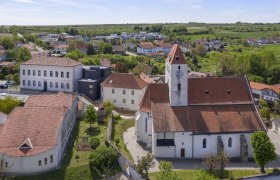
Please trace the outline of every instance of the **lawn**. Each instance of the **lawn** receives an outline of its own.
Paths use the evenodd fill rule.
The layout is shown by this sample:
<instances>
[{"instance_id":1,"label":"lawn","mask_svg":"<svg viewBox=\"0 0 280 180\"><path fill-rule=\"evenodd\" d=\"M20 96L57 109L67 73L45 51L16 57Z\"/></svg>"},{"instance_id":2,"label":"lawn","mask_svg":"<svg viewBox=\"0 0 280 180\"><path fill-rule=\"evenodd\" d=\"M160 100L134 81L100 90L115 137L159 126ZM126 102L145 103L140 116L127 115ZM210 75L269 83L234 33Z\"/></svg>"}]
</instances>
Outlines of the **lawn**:
<instances>
[{"instance_id":1,"label":"lawn","mask_svg":"<svg viewBox=\"0 0 280 180\"><path fill-rule=\"evenodd\" d=\"M68 148L63 160L61 168L57 170L46 173L40 174L40 175L20 177L13 178L13 179L26 180L35 179L33 180L42 179L49 179L53 180L60 179L73 179L77 180L81 179L85 180L90 179L98 179L100 178L96 172L90 170L88 161L88 157L90 153L90 151L76 151L75 146L70 146L72 147ZM105 145L106 134L107 122L103 124L94 123L91 129L89 129L89 124L83 121L78 121L75 128L74 137L73 135L75 141L78 137L83 137L88 136L86 137L96 136L100 138L101 145ZM74 157L79 156L78 160Z\"/></svg>"},{"instance_id":2,"label":"lawn","mask_svg":"<svg viewBox=\"0 0 280 180\"><path fill-rule=\"evenodd\" d=\"M131 119L119 119L121 120L116 120L114 124L114 128L112 138L114 143L117 140L115 139L119 139L120 141L118 145L118 146L120 150L127 158L133 162L133 159L130 153L127 149L124 143L123 136L123 132L127 129L131 127L135 126L135 121Z\"/></svg>"},{"instance_id":3,"label":"lawn","mask_svg":"<svg viewBox=\"0 0 280 180\"><path fill-rule=\"evenodd\" d=\"M243 177L257 175L259 174L259 170L255 170L254 169L250 170L226 170L224 174L225 174L226 178L226 179L230 179L232 177L235 179ZM190 180L194 179L194 175L196 171L197 170L176 170L176 173L182 177L182 179L186 179ZM160 178L160 173L158 172L149 174L150 180L155 180ZM215 170L214 175L217 178L215 179L219 179L219 172ZM271 173L273 171L269 169L270 170L265 170L268 172L266 173Z\"/></svg>"}]
</instances>

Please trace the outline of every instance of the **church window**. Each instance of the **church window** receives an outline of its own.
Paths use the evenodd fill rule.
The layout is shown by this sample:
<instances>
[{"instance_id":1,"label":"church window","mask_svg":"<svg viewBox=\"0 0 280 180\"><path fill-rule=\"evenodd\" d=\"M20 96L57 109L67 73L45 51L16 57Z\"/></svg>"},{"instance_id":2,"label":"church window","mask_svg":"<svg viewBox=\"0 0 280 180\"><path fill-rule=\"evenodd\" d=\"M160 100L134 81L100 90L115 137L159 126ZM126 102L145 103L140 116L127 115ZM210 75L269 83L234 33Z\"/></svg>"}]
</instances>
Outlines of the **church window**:
<instances>
[{"instance_id":1,"label":"church window","mask_svg":"<svg viewBox=\"0 0 280 180\"><path fill-rule=\"evenodd\" d=\"M206 139L204 137L203 142L203 148L206 148Z\"/></svg>"},{"instance_id":2,"label":"church window","mask_svg":"<svg viewBox=\"0 0 280 180\"><path fill-rule=\"evenodd\" d=\"M181 83L178 83L178 88L177 86L178 91L181 91Z\"/></svg>"},{"instance_id":3,"label":"church window","mask_svg":"<svg viewBox=\"0 0 280 180\"><path fill-rule=\"evenodd\" d=\"M45 165L47 165L47 158L45 158Z\"/></svg>"},{"instance_id":4,"label":"church window","mask_svg":"<svg viewBox=\"0 0 280 180\"><path fill-rule=\"evenodd\" d=\"M39 166L41 166L41 160L39 160L38 163Z\"/></svg>"},{"instance_id":5,"label":"church window","mask_svg":"<svg viewBox=\"0 0 280 180\"><path fill-rule=\"evenodd\" d=\"M228 140L228 146L229 148L232 147L232 140L231 136Z\"/></svg>"},{"instance_id":6,"label":"church window","mask_svg":"<svg viewBox=\"0 0 280 180\"><path fill-rule=\"evenodd\" d=\"M148 119L146 117L145 119L145 132L147 132L147 123Z\"/></svg>"}]
</instances>

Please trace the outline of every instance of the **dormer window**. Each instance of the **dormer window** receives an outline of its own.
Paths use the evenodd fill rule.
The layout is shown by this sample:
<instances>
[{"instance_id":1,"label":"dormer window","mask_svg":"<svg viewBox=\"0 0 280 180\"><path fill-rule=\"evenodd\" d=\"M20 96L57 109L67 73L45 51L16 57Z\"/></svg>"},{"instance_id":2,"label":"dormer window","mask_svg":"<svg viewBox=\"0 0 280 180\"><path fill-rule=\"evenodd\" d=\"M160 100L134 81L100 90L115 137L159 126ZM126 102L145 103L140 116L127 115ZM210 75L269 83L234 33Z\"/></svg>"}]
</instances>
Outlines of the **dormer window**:
<instances>
[{"instance_id":1,"label":"dormer window","mask_svg":"<svg viewBox=\"0 0 280 180\"><path fill-rule=\"evenodd\" d=\"M17 148L20 149L32 149L33 147L31 142L29 138L28 138Z\"/></svg>"},{"instance_id":2,"label":"dormer window","mask_svg":"<svg viewBox=\"0 0 280 180\"><path fill-rule=\"evenodd\" d=\"M231 92L231 90L227 90L227 93L230 94Z\"/></svg>"}]
</instances>

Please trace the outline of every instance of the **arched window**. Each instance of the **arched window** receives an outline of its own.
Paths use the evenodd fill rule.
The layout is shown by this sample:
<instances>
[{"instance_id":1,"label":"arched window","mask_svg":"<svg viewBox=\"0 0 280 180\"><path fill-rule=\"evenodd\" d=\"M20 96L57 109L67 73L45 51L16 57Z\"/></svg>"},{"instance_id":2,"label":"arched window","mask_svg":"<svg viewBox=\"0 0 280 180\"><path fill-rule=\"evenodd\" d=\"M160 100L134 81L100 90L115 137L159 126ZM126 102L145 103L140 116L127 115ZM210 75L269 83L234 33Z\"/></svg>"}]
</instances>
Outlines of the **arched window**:
<instances>
[{"instance_id":1,"label":"arched window","mask_svg":"<svg viewBox=\"0 0 280 180\"><path fill-rule=\"evenodd\" d=\"M53 155L50 155L50 163L53 163Z\"/></svg>"},{"instance_id":2,"label":"arched window","mask_svg":"<svg viewBox=\"0 0 280 180\"><path fill-rule=\"evenodd\" d=\"M206 142L207 144L205 137L203 140L203 148L206 148Z\"/></svg>"},{"instance_id":3,"label":"arched window","mask_svg":"<svg viewBox=\"0 0 280 180\"><path fill-rule=\"evenodd\" d=\"M181 83L178 83L178 87L177 88L179 92L181 89Z\"/></svg>"},{"instance_id":4,"label":"arched window","mask_svg":"<svg viewBox=\"0 0 280 180\"><path fill-rule=\"evenodd\" d=\"M231 136L228 140L228 146L229 148L232 147L232 140Z\"/></svg>"}]
</instances>

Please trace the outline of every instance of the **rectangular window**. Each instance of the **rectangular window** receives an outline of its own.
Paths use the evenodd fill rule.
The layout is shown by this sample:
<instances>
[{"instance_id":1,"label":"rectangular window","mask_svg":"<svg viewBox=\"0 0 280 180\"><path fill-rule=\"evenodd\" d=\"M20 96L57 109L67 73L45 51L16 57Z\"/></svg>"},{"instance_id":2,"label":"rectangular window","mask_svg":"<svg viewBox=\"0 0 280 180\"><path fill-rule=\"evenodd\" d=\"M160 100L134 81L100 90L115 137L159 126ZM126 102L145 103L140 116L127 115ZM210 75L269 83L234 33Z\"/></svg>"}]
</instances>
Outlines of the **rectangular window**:
<instances>
[{"instance_id":1,"label":"rectangular window","mask_svg":"<svg viewBox=\"0 0 280 180\"><path fill-rule=\"evenodd\" d=\"M112 101L115 103L118 101L115 99Z\"/></svg>"},{"instance_id":2,"label":"rectangular window","mask_svg":"<svg viewBox=\"0 0 280 180\"><path fill-rule=\"evenodd\" d=\"M92 89L93 87L93 85L88 85L90 86L88 87Z\"/></svg>"},{"instance_id":3,"label":"rectangular window","mask_svg":"<svg viewBox=\"0 0 280 180\"><path fill-rule=\"evenodd\" d=\"M69 89L70 87L69 83L66 83L66 89Z\"/></svg>"},{"instance_id":4,"label":"rectangular window","mask_svg":"<svg viewBox=\"0 0 280 180\"><path fill-rule=\"evenodd\" d=\"M127 102L125 101L127 100L123 99L123 103Z\"/></svg>"},{"instance_id":5,"label":"rectangular window","mask_svg":"<svg viewBox=\"0 0 280 180\"><path fill-rule=\"evenodd\" d=\"M23 85L24 87L25 85L25 80L22 81Z\"/></svg>"},{"instance_id":6,"label":"rectangular window","mask_svg":"<svg viewBox=\"0 0 280 180\"><path fill-rule=\"evenodd\" d=\"M39 160L38 163L39 166L41 166L41 160Z\"/></svg>"},{"instance_id":7,"label":"rectangular window","mask_svg":"<svg viewBox=\"0 0 280 180\"><path fill-rule=\"evenodd\" d=\"M64 78L64 72L61 72L61 78Z\"/></svg>"},{"instance_id":8,"label":"rectangular window","mask_svg":"<svg viewBox=\"0 0 280 180\"><path fill-rule=\"evenodd\" d=\"M94 94L93 93L92 89L91 91L89 91L90 94Z\"/></svg>"},{"instance_id":9,"label":"rectangular window","mask_svg":"<svg viewBox=\"0 0 280 180\"><path fill-rule=\"evenodd\" d=\"M53 88L53 82L50 82L50 88Z\"/></svg>"},{"instance_id":10,"label":"rectangular window","mask_svg":"<svg viewBox=\"0 0 280 180\"><path fill-rule=\"evenodd\" d=\"M55 72L55 77L58 77L58 71Z\"/></svg>"},{"instance_id":11,"label":"rectangular window","mask_svg":"<svg viewBox=\"0 0 280 180\"><path fill-rule=\"evenodd\" d=\"M23 75L25 75L25 70L23 70Z\"/></svg>"},{"instance_id":12,"label":"rectangular window","mask_svg":"<svg viewBox=\"0 0 280 180\"><path fill-rule=\"evenodd\" d=\"M147 125L148 121L147 123L148 119L146 117L145 119L145 132L147 132Z\"/></svg>"},{"instance_id":13,"label":"rectangular window","mask_svg":"<svg viewBox=\"0 0 280 180\"><path fill-rule=\"evenodd\" d=\"M112 89L112 94L114 94L115 93L115 89Z\"/></svg>"},{"instance_id":14,"label":"rectangular window","mask_svg":"<svg viewBox=\"0 0 280 180\"><path fill-rule=\"evenodd\" d=\"M278 125L275 124L275 131L278 132Z\"/></svg>"},{"instance_id":15,"label":"rectangular window","mask_svg":"<svg viewBox=\"0 0 280 180\"><path fill-rule=\"evenodd\" d=\"M41 87L41 81L38 81L38 87Z\"/></svg>"},{"instance_id":16,"label":"rectangular window","mask_svg":"<svg viewBox=\"0 0 280 180\"><path fill-rule=\"evenodd\" d=\"M53 77L53 71L50 71L50 77Z\"/></svg>"},{"instance_id":17,"label":"rectangular window","mask_svg":"<svg viewBox=\"0 0 280 180\"><path fill-rule=\"evenodd\" d=\"M134 100L131 100L131 104L134 104Z\"/></svg>"},{"instance_id":18,"label":"rectangular window","mask_svg":"<svg viewBox=\"0 0 280 180\"><path fill-rule=\"evenodd\" d=\"M134 95L134 90L131 90L131 95Z\"/></svg>"},{"instance_id":19,"label":"rectangular window","mask_svg":"<svg viewBox=\"0 0 280 180\"><path fill-rule=\"evenodd\" d=\"M61 89L64 89L64 83L61 83Z\"/></svg>"},{"instance_id":20,"label":"rectangular window","mask_svg":"<svg viewBox=\"0 0 280 180\"><path fill-rule=\"evenodd\" d=\"M36 86L36 81L33 81L33 86Z\"/></svg>"},{"instance_id":21,"label":"rectangular window","mask_svg":"<svg viewBox=\"0 0 280 180\"><path fill-rule=\"evenodd\" d=\"M55 88L58 88L58 82L55 83Z\"/></svg>"},{"instance_id":22,"label":"rectangular window","mask_svg":"<svg viewBox=\"0 0 280 180\"><path fill-rule=\"evenodd\" d=\"M47 165L47 158L45 158L45 165Z\"/></svg>"},{"instance_id":23,"label":"rectangular window","mask_svg":"<svg viewBox=\"0 0 280 180\"><path fill-rule=\"evenodd\" d=\"M32 85L31 84L29 79L28 82L28 86Z\"/></svg>"},{"instance_id":24,"label":"rectangular window","mask_svg":"<svg viewBox=\"0 0 280 180\"><path fill-rule=\"evenodd\" d=\"M36 72L37 71L33 70L33 76L36 76Z\"/></svg>"},{"instance_id":25,"label":"rectangular window","mask_svg":"<svg viewBox=\"0 0 280 180\"><path fill-rule=\"evenodd\" d=\"M70 73L68 71L66 75L68 79L69 77L70 79Z\"/></svg>"},{"instance_id":26,"label":"rectangular window","mask_svg":"<svg viewBox=\"0 0 280 180\"><path fill-rule=\"evenodd\" d=\"M41 72L42 71L38 70L38 76L41 76Z\"/></svg>"},{"instance_id":27,"label":"rectangular window","mask_svg":"<svg viewBox=\"0 0 280 180\"><path fill-rule=\"evenodd\" d=\"M8 168L8 162L5 162L5 167Z\"/></svg>"},{"instance_id":28,"label":"rectangular window","mask_svg":"<svg viewBox=\"0 0 280 180\"><path fill-rule=\"evenodd\" d=\"M44 77L47 77L47 71L44 71Z\"/></svg>"},{"instance_id":29,"label":"rectangular window","mask_svg":"<svg viewBox=\"0 0 280 180\"><path fill-rule=\"evenodd\" d=\"M30 76L30 70L28 70L28 76Z\"/></svg>"},{"instance_id":30,"label":"rectangular window","mask_svg":"<svg viewBox=\"0 0 280 180\"><path fill-rule=\"evenodd\" d=\"M127 91L123 90L123 94L126 94L126 92Z\"/></svg>"},{"instance_id":31,"label":"rectangular window","mask_svg":"<svg viewBox=\"0 0 280 180\"><path fill-rule=\"evenodd\" d=\"M53 163L53 155L50 155L50 163Z\"/></svg>"}]
</instances>

